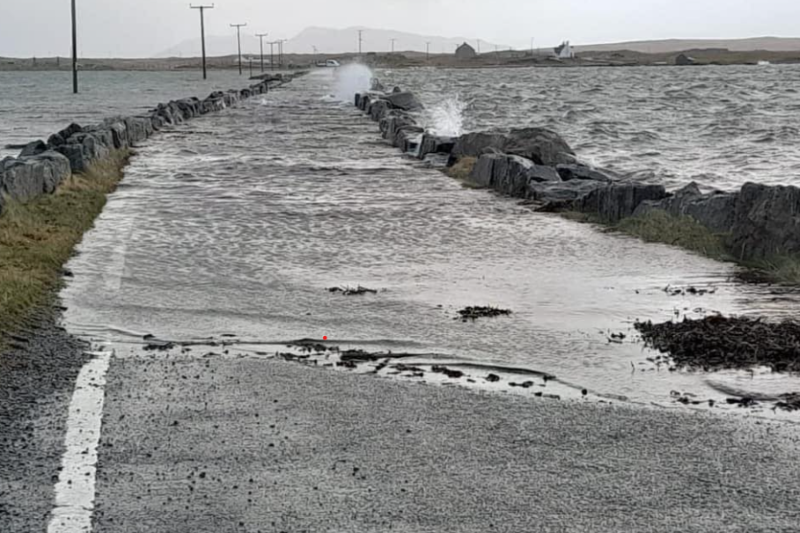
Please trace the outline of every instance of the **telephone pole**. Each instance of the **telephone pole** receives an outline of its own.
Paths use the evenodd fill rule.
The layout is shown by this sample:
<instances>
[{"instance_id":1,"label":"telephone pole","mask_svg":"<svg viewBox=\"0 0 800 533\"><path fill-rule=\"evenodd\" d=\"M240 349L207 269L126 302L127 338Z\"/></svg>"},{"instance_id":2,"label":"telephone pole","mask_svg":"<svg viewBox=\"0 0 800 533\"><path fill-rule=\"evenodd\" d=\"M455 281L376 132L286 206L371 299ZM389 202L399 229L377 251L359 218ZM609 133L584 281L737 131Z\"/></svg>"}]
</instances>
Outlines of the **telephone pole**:
<instances>
[{"instance_id":1,"label":"telephone pole","mask_svg":"<svg viewBox=\"0 0 800 533\"><path fill-rule=\"evenodd\" d=\"M230 24L231 27L235 27L237 30L238 57L239 76L243 75L242 74L242 63L241 44L240 31L241 27L245 27L247 26L246 22L241 24Z\"/></svg>"},{"instance_id":2,"label":"telephone pole","mask_svg":"<svg viewBox=\"0 0 800 533\"><path fill-rule=\"evenodd\" d=\"M362 55L362 51L363 35L364 30L358 30L358 52L360 57Z\"/></svg>"},{"instance_id":3,"label":"telephone pole","mask_svg":"<svg viewBox=\"0 0 800 533\"><path fill-rule=\"evenodd\" d=\"M214 9L214 3L210 6L203 5L199 6L195 6L190 4L190 9L198 9L200 13L201 29L202 58L203 76L203 80L207 79L206 52L205 40L204 17L204 11L207 9Z\"/></svg>"},{"instance_id":4,"label":"telephone pole","mask_svg":"<svg viewBox=\"0 0 800 533\"><path fill-rule=\"evenodd\" d=\"M279 64L280 68L283 68L283 44L288 41L287 39L283 39L278 41L279 53Z\"/></svg>"},{"instance_id":5,"label":"telephone pole","mask_svg":"<svg viewBox=\"0 0 800 533\"><path fill-rule=\"evenodd\" d=\"M277 44L277 41L273 41L268 43L270 46L270 62L271 70L275 70L274 53L274 45Z\"/></svg>"},{"instance_id":6,"label":"telephone pole","mask_svg":"<svg viewBox=\"0 0 800 533\"><path fill-rule=\"evenodd\" d=\"M261 71L263 74L264 70L264 43L263 39L268 35L268 33L264 33L262 34L256 34L257 38L258 36L260 40L260 63Z\"/></svg>"},{"instance_id":7,"label":"telephone pole","mask_svg":"<svg viewBox=\"0 0 800 533\"><path fill-rule=\"evenodd\" d=\"M77 57L78 53L77 48L77 23L76 4L76 0L72 0L71 5L72 27L72 52L73 56L72 60L73 78L73 93L78 94L78 61Z\"/></svg>"},{"instance_id":8,"label":"telephone pole","mask_svg":"<svg viewBox=\"0 0 800 533\"><path fill-rule=\"evenodd\" d=\"M395 51L395 42L398 40L394 38L392 38L391 41L391 52L394 53Z\"/></svg>"},{"instance_id":9,"label":"telephone pole","mask_svg":"<svg viewBox=\"0 0 800 533\"><path fill-rule=\"evenodd\" d=\"M430 48L431 42L426 42L426 60L429 60L430 58Z\"/></svg>"}]
</instances>

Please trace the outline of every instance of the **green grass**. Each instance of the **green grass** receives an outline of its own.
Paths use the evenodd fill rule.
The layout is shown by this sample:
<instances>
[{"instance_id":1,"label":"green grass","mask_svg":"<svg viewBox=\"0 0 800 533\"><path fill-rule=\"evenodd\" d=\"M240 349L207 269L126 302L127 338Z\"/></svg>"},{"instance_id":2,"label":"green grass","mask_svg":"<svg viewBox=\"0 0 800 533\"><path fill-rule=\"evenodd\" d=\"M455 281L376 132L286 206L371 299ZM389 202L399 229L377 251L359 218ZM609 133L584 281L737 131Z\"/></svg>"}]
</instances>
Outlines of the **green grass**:
<instances>
[{"instance_id":1,"label":"green grass","mask_svg":"<svg viewBox=\"0 0 800 533\"><path fill-rule=\"evenodd\" d=\"M626 218L611 227L624 233L638 237L647 242L658 242L678 246L718 260L727 261L733 259L727 250L725 236L714 233L690 216L675 217L664 211L654 210L642 216Z\"/></svg>"},{"instance_id":2,"label":"green grass","mask_svg":"<svg viewBox=\"0 0 800 533\"><path fill-rule=\"evenodd\" d=\"M575 212L561 212L562 217L580 222L597 224L605 227L607 231L618 232L637 237L647 242L663 243L680 247L719 261L734 262L750 270L744 277L754 280L794 285L800 286L800 256L777 256L766 260L754 261L740 261L730 251L728 245L728 235L714 233L691 217L687 216L675 217L664 211L655 210L641 216L630 217L614 224L607 224L598 217L590 214Z\"/></svg>"},{"instance_id":3,"label":"green grass","mask_svg":"<svg viewBox=\"0 0 800 533\"><path fill-rule=\"evenodd\" d=\"M5 337L21 326L34 310L51 302L62 282L63 266L72 255L75 247L103 209L107 194L113 191L123 176L123 169L131 155L128 151L119 151L111 154L107 159L93 164L85 173L71 176L59 188L55 194L43 196L27 204L7 200L6 209L0 217L0 313L0 348Z\"/></svg>"}]
</instances>

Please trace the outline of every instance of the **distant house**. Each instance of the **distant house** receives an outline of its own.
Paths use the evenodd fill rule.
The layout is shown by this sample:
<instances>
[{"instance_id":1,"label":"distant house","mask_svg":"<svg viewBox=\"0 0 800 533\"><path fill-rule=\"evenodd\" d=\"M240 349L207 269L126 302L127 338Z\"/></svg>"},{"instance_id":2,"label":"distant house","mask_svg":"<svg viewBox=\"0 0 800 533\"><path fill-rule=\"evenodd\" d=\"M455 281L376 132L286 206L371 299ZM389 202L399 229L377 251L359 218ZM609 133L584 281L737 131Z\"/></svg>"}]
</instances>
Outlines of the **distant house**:
<instances>
[{"instance_id":1,"label":"distant house","mask_svg":"<svg viewBox=\"0 0 800 533\"><path fill-rule=\"evenodd\" d=\"M676 57L675 62L676 65L683 66L693 65L697 64L696 60L686 54L681 54Z\"/></svg>"},{"instance_id":2,"label":"distant house","mask_svg":"<svg viewBox=\"0 0 800 533\"><path fill-rule=\"evenodd\" d=\"M556 56L560 59L573 59L575 56L574 50L572 48L569 41L564 41L562 44L554 49Z\"/></svg>"},{"instance_id":3,"label":"distant house","mask_svg":"<svg viewBox=\"0 0 800 533\"><path fill-rule=\"evenodd\" d=\"M465 42L465 43L458 47L455 54L457 59L462 60L468 60L473 59L477 57L476 50L472 46Z\"/></svg>"}]
</instances>

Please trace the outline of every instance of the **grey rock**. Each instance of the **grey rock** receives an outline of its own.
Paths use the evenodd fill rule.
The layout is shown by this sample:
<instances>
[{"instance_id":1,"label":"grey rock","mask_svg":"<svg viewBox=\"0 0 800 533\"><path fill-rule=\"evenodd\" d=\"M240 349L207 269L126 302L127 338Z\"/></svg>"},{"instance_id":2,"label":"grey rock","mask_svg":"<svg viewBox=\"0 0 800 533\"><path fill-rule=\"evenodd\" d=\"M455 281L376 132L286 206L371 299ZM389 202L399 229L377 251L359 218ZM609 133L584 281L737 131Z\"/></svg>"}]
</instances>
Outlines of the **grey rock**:
<instances>
[{"instance_id":1,"label":"grey rock","mask_svg":"<svg viewBox=\"0 0 800 533\"><path fill-rule=\"evenodd\" d=\"M70 175L70 165L68 160L59 153L48 151L34 156L22 157L17 159L7 158L2 163L2 192L19 202L26 203L44 194L49 194L54 192L59 184Z\"/></svg>"},{"instance_id":2,"label":"grey rock","mask_svg":"<svg viewBox=\"0 0 800 533\"><path fill-rule=\"evenodd\" d=\"M478 186L490 188L507 195L523 198L528 196L529 185L533 182L560 182L560 178L554 168L537 165L532 161L519 156L504 154L484 154L479 159L474 168L470 178Z\"/></svg>"},{"instance_id":3,"label":"grey rock","mask_svg":"<svg viewBox=\"0 0 800 533\"><path fill-rule=\"evenodd\" d=\"M560 164L555 167L563 181L580 180L591 180L610 183L615 180L611 176L603 172L581 164Z\"/></svg>"},{"instance_id":4,"label":"grey rock","mask_svg":"<svg viewBox=\"0 0 800 533\"><path fill-rule=\"evenodd\" d=\"M417 99L413 93L407 92L393 92L393 93L384 97L394 109L398 109L409 112L416 112L425 109L421 102Z\"/></svg>"},{"instance_id":5,"label":"grey rock","mask_svg":"<svg viewBox=\"0 0 800 533\"><path fill-rule=\"evenodd\" d=\"M657 201L667 197L666 189L661 185L651 185L636 183L614 183L597 188L575 201L573 207L580 212L598 215L604 221L611 223L617 222L624 218L632 216L641 203L648 200Z\"/></svg>"},{"instance_id":6,"label":"grey rock","mask_svg":"<svg viewBox=\"0 0 800 533\"><path fill-rule=\"evenodd\" d=\"M379 122L391 108L391 104L387 100L383 99L377 99L372 101L367 112L374 121Z\"/></svg>"},{"instance_id":7,"label":"grey rock","mask_svg":"<svg viewBox=\"0 0 800 533\"><path fill-rule=\"evenodd\" d=\"M728 233L732 231L735 220L738 193L725 193L716 191L708 194L703 194L696 183L692 182L661 201L646 201L636 208L633 216L641 216L653 210L662 210L673 216L690 216L715 233Z\"/></svg>"},{"instance_id":8,"label":"grey rock","mask_svg":"<svg viewBox=\"0 0 800 533\"><path fill-rule=\"evenodd\" d=\"M503 151L507 153L524 157L533 161L538 165L553 166L572 163L574 159L574 152L568 144L557 133L545 128L531 127L511 130L508 136L509 140Z\"/></svg>"},{"instance_id":9,"label":"grey rock","mask_svg":"<svg viewBox=\"0 0 800 533\"><path fill-rule=\"evenodd\" d=\"M455 139L452 137L437 136L429 133L425 133L422 138L418 155L419 159L424 159L429 154L450 154L455 145Z\"/></svg>"},{"instance_id":10,"label":"grey rock","mask_svg":"<svg viewBox=\"0 0 800 533\"><path fill-rule=\"evenodd\" d=\"M85 171L93 160L105 158L109 155L109 148L98 140L92 133L82 132L70 137L65 145L57 147L56 150L68 158L71 166L72 172L77 173Z\"/></svg>"},{"instance_id":11,"label":"grey rock","mask_svg":"<svg viewBox=\"0 0 800 533\"><path fill-rule=\"evenodd\" d=\"M600 182L585 180L574 180L565 182L531 182L529 185L527 198L536 202L544 204L545 207L539 210L546 211L572 210L574 201L603 186Z\"/></svg>"},{"instance_id":12,"label":"grey rock","mask_svg":"<svg viewBox=\"0 0 800 533\"><path fill-rule=\"evenodd\" d=\"M478 157L486 153L497 152L520 156L530 160L539 165L552 166L574 163L574 153L567 143L556 133L544 128L525 128L512 130L507 133L499 132L477 132L465 134L458 138L453 149L451 161L453 163L463 156Z\"/></svg>"},{"instance_id":13,"label":"grey rock","mask_svg":"<svg viewBox=\"0 0 800 533\"><path fill-rule=\"evenodd\" d=\"M73 122L71 125L64 129L50 136L47 143L48 147L52 149L53 148L65 144L67 139L73 135L82 131L83 129L81 126Z\"/></svg>"},{"instance_id":14,"label":"grey rock","mask_svg":"<svg viewBox=\"0 0 800 533\"><path fill-rule=\"evenodd\" d=\"M420 141L421 137L424 132L424 129L415 125L405 125L397 128L391 144L399 148L404 152L415 153Z\"/></svg>"},{"instance_id":15,"label":"grey rock","mask_svg":"<svg viewBox=\"0 0 800 533\"><path fill-rule=\"evenodd\" d=\"M26 145L22 150L19 157L25 157L34 156L42 153L48 150L47 144L40 140L37 140Z\"/></svg>"},{"instance_id":16,"label":"grey rock","mask_svg":"<svg viewBox=\"0 0 800 533\"><path fill-rule=\"evenodd\" d=\"M681 66L685 66L696 65L697 61L693 58L683 53L678 55L675 59L675 65Z\"/></svg>"},{"instance_id":17,"label":"grey rock","mask_svg":"<svg viewBox=\"0 0 800 533\"><path fill-rule=\"evenodd\" d=\"M800 255L800 188L793 186L769 186L746 182L739 193L735 211L735 221L733 225L731 243L733 252L740 258L745 260L764 259L780 255Z\"/></svg>"}]
</instances>

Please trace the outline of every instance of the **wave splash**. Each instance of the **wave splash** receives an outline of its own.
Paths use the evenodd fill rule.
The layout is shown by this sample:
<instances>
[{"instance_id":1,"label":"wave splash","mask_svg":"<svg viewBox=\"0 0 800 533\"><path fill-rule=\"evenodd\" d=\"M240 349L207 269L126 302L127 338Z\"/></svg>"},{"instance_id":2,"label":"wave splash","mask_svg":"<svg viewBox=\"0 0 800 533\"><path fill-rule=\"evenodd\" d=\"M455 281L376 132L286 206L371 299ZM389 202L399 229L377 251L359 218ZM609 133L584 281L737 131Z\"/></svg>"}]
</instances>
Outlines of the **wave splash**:
<instances>
[{"instance_id":1,"label":"wave splash","mask_svg":"<svg viewBox=\"0 0 800 533\"><path fill-rule=\"evenodd\" d=\"M426 122L429 124L427 130L433 134L441 136L452 137L456 137L462 135L464 131L464 126L465 114L467 107L467 103L463 101L457 96L447 98L436 105L429 108Z\"/></svg>"},{"instance_id":2,"label":"wave splash","mask_svg":"<svg viewBox=\"0 0 800 533\"><path fill-rule=\"evenodd\" d=\"M338 68L335 73L335 91L334 96L336 100L343 102L352 102L355 94L370 90L373 78L373 72L366 66L359 63L354 63Z\"/></svg>"}]
</instances>

